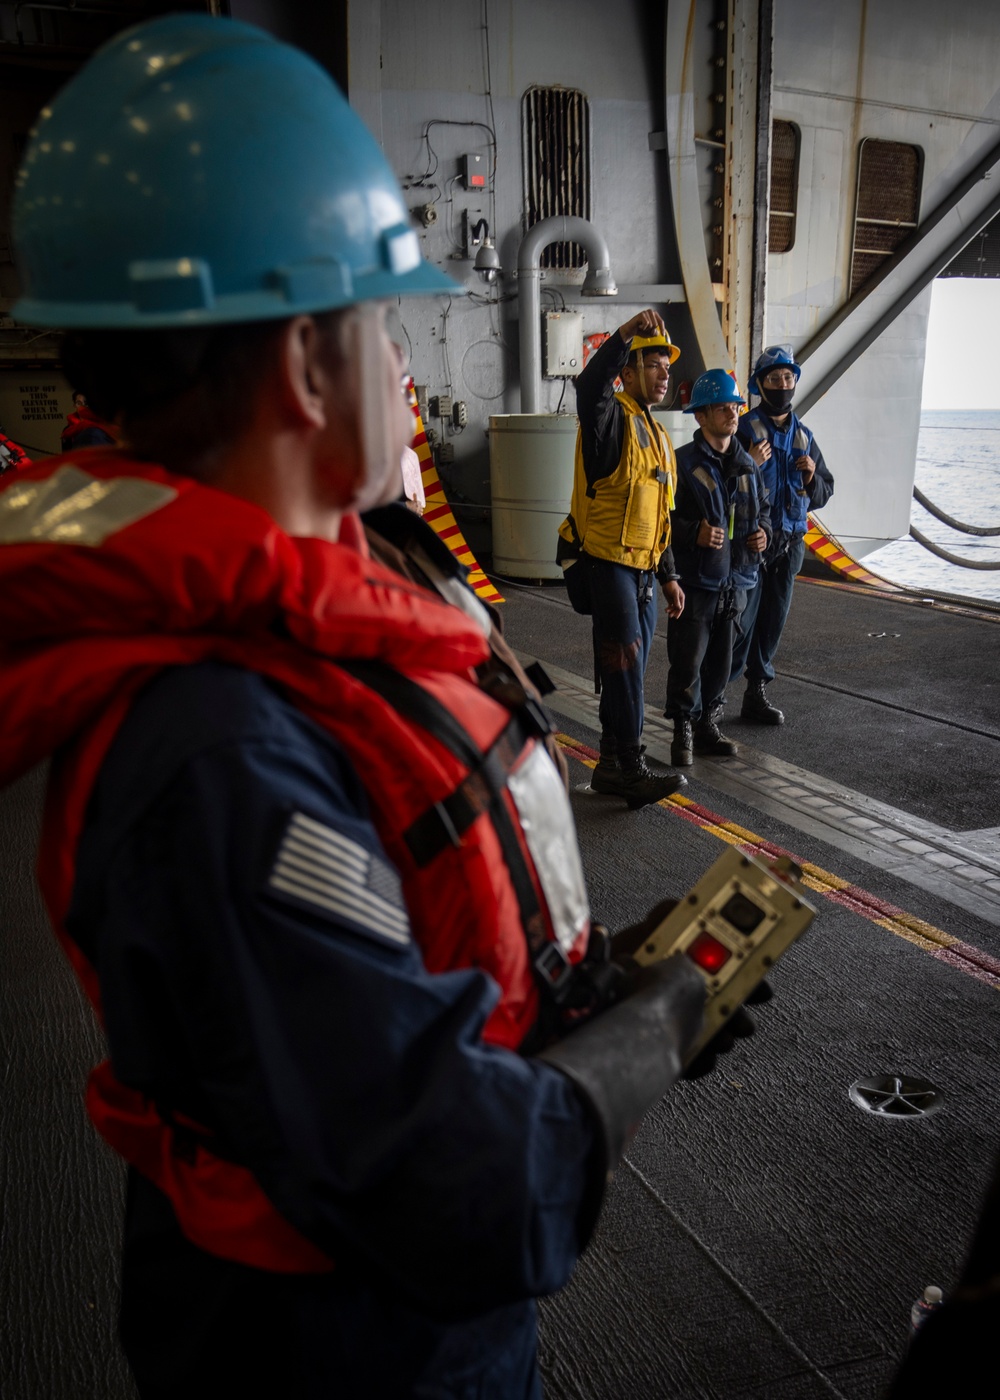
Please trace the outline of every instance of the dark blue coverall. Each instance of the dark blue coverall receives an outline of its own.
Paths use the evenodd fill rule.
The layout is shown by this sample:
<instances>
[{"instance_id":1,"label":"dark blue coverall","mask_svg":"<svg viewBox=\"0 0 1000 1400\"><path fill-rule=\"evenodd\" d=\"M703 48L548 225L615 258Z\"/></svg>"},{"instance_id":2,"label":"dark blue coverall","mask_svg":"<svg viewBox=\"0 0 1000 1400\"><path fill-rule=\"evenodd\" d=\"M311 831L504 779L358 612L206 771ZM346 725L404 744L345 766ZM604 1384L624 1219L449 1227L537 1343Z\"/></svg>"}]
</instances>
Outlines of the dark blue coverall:
<instances>
[{"instance_id":1,"label":"dark blue coverall","mask_svg":"<svg viewBox=\"0 0 1000 1400\"><path fill-rule=\"evenodd\" d=\"M210 663L164 672L138 697L104 763L89 804L68 929L99 972L112 1066L120 1081L212 1128L219 1153L250 1168L279 1212L336 1262L328 1275L277 1275L211 1256L184 1239L167 1198L138 1173L130 1172L123 1263L121 1335L144 1400L261 1394L295 1397L480 1397L485 1400L538 1400L535 1298L564 1284L582 1246L583 1203L604 1168L596 1132L567 1078L546 1064L481 1042L480 1031L498 995L494 982L477 970L430 975L412 938L397 876L381 849L358 777L341 747L255 673ZM275 881L276 859L292 823L304 815L351 857L332 880Z\"/></svg>"},{"instance_id":2,"label":"dark blue coverall","mask_svg":"<svg viewBox=\"0 0 1000 1400\"><path fill-rule=\"evenodd\" d=\"M794 581L803 564L808 511L821 508L832 496L835 483L812 434L792 412L780 428L760 405L738 421L737 436L747 450L755 440L751 419L758 421L771 444L772 456L760 467L771 504L772 538L761 566L758 584L748 592L733 651L730 679L736 680L744 670L748 682L770 682L775 677L773 662L790 608ZM807 435L808 453L816 463L816 471L803 495L801 474L793 465L803 451L794 444L800 430Z\"/></svg>"},{"instance_id":3,"label":"dark blue coverall","mask_svg":"<svg viewBox=\"0 0 1000 1400\"><path fill-rule=\"evenodd\" d=\"M671 720L708 718L722 704L730 672L734 635L749 589L757 583L760 556L746 549L746 538L761 528L771 537L769 502L758 468L734 436L726 455L718 453L697 429L693 441L677 450L678 488L671 524L675 560L685 594L684 614L671 622L667 637L669 661L665 713ZM703 520L724 530L724 544L719 550L697 545L697 537ZM732 538L729 531L732 511Z\"/></svg>"},{"instance_id":4,"label":"dark blue coverall","mask_svg":"<svg viewBox=\"0 0 1000 1400\"><path fill-rule=\"evenodd\" d=\"M662 553L656 573L590 556L586 559L590 577L595 658L601 684L600 717L603 734L613 735L619 749L639 745L644 722L644 682L657 615L657 583L677 579L670 547ZM616 331L597 349L575 382L584 469L588 484L611 475L618 467L624 446L625 412L615 396L614 383L627 361L631 349ZM633 659L626 664L632 646L637 648Z\"/></svg>"}]
</instances>

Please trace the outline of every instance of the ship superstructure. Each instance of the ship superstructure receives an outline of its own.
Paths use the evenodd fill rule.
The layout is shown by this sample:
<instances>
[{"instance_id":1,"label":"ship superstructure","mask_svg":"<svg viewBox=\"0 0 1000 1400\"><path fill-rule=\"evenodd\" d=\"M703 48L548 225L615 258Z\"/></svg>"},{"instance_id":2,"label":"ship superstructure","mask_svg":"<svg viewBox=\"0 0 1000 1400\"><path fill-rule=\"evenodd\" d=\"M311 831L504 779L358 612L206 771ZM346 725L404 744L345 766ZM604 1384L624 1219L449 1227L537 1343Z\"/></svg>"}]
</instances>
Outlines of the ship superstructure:
<instances>
[{"instance_id":1,"label":"ship superstructure","mask_svg":"<svg viewBox=\"0 0 1000 1400\"><path fill-rule=\"evenodd\" d=\"M400 320L436 462L474 550L491 554L491 462L486 433L491 416L573 413L572 383L591 342L647 303L661 307L683 352L675 381L693 380L705 366L728 365L742 384L761 344L790 343L804 366L800 400L837 476L839 490L820 522L856 556L908 530L931 278L961 255L979 276L1000 272L988 226L1000 205L992 169L1000 156L1000 20L989 0L972 0L957 19L928 0L848 0L833 10L815 0L681 0L656 8L630 0L613 9L590 0L485 0L420 7L384 0L362 7L297 3L230 0L232 16L262 23L311 49L343 83L401 176L425 251L469 291L439 306L403 306ZM37 109L94 44L157 5L0 5L0 57L6 94L0 117L0 187L8 188ZM58 449L58 429L72 405L53 339L9 322L18 279L4 233L0 260L0 424L40 453ZM587 221L586 235L553 224L543 238L531 230L552 217ZM606 250L607 268L595 267L595 248Z\"/></svg>"},{"instance_id":2,"label":"ship superstructure","mask_svg":"<svg viewBox=\"0 0 1000 1400\"><path fill-rule=\"evenodd\" d=\"M588 0L371 0L366 6L294 0L214 0L205 7L266 26L309 49L338 77L400 174L423 248L469 295L398 307L398 335L409 353L414 400L448 499L428 496L485 562L495 554L501 508L513 579L545 578L548 519L564 515L574 436L572 377L595 343L647 304L660 308L681 351L674 387L721 363L743 383L761 345L788 342L804 366L801 403L838 480L822 525L855 557L908 530L931 278L945 271L1000 276L994 223L1000 203L1000 11L988 0L971 0L958 14L923 0L672 0L669 5ZM697 759L685 795L635 814L589 791L597 728L589 628L559 590L502 582L510 644L549 670L595 914L619 928L690 888L726 845L803 865L817 924L774 973L775 1001L755 1011L759 1029L707 1079L685 1084L648 1116L614 1184L599 1235L567 1291L543 1305L543 1366L549 1400L748 1400L877 1399L904 1353L910 1305L928 1283L953 1288L997 1148L996 997L1000 982L1000 744L996 614L852 586L799 585L777 672L788 723L766 731L734 722L738 759ZM43 774L33 773L0 795L4 1227L0 1389L18 1400L129 1400L132 1386L114 1340L121 1170L86 1129L79 1102L86 1071L101 1055L101 1039L56 948L32 881ZM0 4L0 189L8 190L35 113L99 41L166 4ZM0 219L0 427L35 455L54 451L71 401L54 338L9 320L18 280ZM666 763L670 739L660 711L667 657L661 623L647 682L648 757Z\"/></svg>"}]
</instances>

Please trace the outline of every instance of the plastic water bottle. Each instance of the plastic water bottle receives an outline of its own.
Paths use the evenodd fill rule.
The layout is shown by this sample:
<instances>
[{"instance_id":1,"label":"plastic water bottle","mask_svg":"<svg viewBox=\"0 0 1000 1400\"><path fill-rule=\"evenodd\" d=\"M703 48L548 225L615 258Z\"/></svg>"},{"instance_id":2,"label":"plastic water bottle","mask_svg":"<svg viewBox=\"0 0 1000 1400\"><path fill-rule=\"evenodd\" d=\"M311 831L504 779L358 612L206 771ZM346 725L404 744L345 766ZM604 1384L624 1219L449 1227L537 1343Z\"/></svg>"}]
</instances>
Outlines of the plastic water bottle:
<instances>
[{"instance_id":1,"label":"plastic water bottle","mask_svg":"<svg viewBox=\"0 0 1000 1400\"><path fill-rule=\"evenodd\" d=\"M914 1303L911 1309L910 1320L911 1324L910 1329L912 1338L931 1314L941 1307L943 1300L943 1294L940 1288L932 1285L925 1288L922 1295Z\"/></svg>"}]
</instances>

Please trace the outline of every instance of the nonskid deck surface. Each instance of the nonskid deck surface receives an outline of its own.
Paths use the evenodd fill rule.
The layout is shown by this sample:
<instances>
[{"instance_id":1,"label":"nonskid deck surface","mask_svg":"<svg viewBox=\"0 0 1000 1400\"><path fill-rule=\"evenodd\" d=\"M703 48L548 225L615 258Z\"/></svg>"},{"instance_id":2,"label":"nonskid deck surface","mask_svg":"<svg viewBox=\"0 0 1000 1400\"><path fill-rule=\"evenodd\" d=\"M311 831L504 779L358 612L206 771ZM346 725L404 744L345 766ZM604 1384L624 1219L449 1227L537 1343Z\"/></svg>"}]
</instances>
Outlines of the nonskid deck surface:
<instances>
[{"instance_id":1,"label":"nonskid deck surface","mask_svg":"<svg viewBox=\"0 0 1000 1400\"><path fill-rule=\"evenodd\" d=\"M1000 925L1000 826L958 833L757 748L751 742L762 730L735 722L725 732L740 742L739 755L727 760L696 758L690 772L702 783L833 847L894 872L930 892L946 893L951 901ZM551 664L546 670L558 688L548 699L555 714L599 730L598 703L591 682ZM647 717L644 735L648 758L669 766L672 724L656 714ZM585 777L580 784L581 792L589 788Z\"/></svg>"},{"instance_id":2,"label":"nonskid deck surface","mask_svg":"<svg viewBox=\"0 0 1000 1400\"><path fill-rule=\"evenodd\" d=\"M1000 1092L994 1073L1000 989L1000 728L993 714L998 688L997 624L805 585L799 587L770 695L788 714L780 729L740 723L734 690L724 731L742 745L737 760L695 760L687 789L670 802L636 813L587 789L597 730L588 620L563 611L561 589L508 590L507 635L521 653L545 660L560 688L550 699L565 743L595 914L617 927L666 895L683 893L727 842L792 854L803 865L820 917L774 973L775 1000L755 1013L759 1034L736 1047L712 1077L680 1087L648 1115L612 1188L599 1233L569 1289L543 1306L543 1351L549 1400L646 1396L698 1400L881 1396L906 1342L909 1306L927 1284L952 1285L1000 1142ZM885 1071L929 1078L944 1094L944 1106L932 1117L891 1121L864 1113L847 1097L851 1083ZM649 757L668 762L670 727L661 719L666 651L658 638L649 675L646 743Z\"/></svg>"},{"instance_id":3,"label":"nonskid deck surface","mask_svg":"<svg viewBox=\"0 0 1000 1400\"><path fill-rule=\"evenodd\" d=\"M561 685L552 699L566 749L594 912L614 928L639 918L662 896L684 892L727 842L792 853L803 865L821 916L774 973L775 1000L754 1012L760 1029L703 1081L683 1084L648 1115L613 1185L597 1237L566 1292L543 1305L543 1358L548 1400L727 1400L879 1397L905 1343L909 1306L927 1283L953 1283L1000 1137L994 1063L1000 988L1000 753L998 625L802 583L797 589L771 695L788 713L782 728L727 724L742 747L738 760L696 760L683 795L636 813L587 791L596 740L589 621L570 612L561 589L504 587L508 639L520 652L541 659ZM0 848L6 914L0 1018L5 1055L3 1317L0 1393L15 1400L125 1400L133 1393L114 1344L115 1266L121 1174L84 1124L79 1092L100 1043L29 887L37 777L0 796ZM930 1078L946 1098L935 1116L894 1122L864 1114L847 1097L852 1082L884 1071ZM649 674L647 743L652 759L669 757L669 728L658 718L667 666L661 629Z\"/></svg>"}]
</instances>

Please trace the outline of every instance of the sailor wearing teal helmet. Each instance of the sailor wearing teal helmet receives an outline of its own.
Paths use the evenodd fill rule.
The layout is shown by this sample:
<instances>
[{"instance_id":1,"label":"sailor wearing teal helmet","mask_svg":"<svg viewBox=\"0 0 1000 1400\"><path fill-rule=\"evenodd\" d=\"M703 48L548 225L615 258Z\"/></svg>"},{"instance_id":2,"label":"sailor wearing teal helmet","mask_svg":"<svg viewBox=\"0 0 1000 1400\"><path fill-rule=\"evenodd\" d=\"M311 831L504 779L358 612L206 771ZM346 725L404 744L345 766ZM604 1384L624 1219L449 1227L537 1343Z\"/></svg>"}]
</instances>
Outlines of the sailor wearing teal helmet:
<instances>
[{"instance_id":1,"label":"sailor wearing teal helmet","mask_svg":"<svg viewBox=\"0 0 1000 1400\"><path fill-rule=\"evenodd\" d=\"M693 754L728 758L738 752L735 744L719 732L718 723L731 664L734 631L749 588L755 584L760 560L771 533L768 500L759 469L735 437L739 408L745 404L730 372L715 368L697 378L685 412L693 414L699 425L693 440L677 451L678 487L672 522L675 561L687 599L684 614L668 629L668 673L665 714L674 724L670 760L679 767L691 765Z\"/></svg>"},{"instance_id":2,"label":"sailor wearing teal helmet","mask_svg":"<svg viewBox=\"0 0 1000 1400\"><path fill-rule=\"evenodd\" d=\"M32 325L67 328L66 367L95 410L120 425L122 442L31 467L0 498L2 780L57 752L40 865L50 916L106 1029L110 1058L91 1075L87 1109L102 1135L129 1163L120 1333L143 1398L210 1395L539 1397L534 1297L562 1286L587 1238L628 1130L672 1082L699 1027L704 981L685 959L653 969L610 1010L532 1059L523 1050L590 947L607 952L590 919L568 801L545 747L546 717L505 675L496 696L476 679L490 652L477 621L368 557L357 512L398 496L400 455L412 429L385 320L386 299L453 288L421 255L396 182L377 146L326 75L305 56L245 24L177 14L119 35L43 111L19 176L14 226L25 289L15 315Z\"/></svg>"},{"instance_id":3,"label":"sailor wearing teal helmet","mask_svg":"<svg viewBox=\"0 0 1000 1400\"><path fill-rule=\"evenodd\" d=\"M738 438L761 468L771 503L774 534L761 568L758 584L750 590L734 648L731 680L736 680L744 672L747 681L740 717L751 722L778 725L784 721L784 713L767 699L766 688L775 676L773 663L791 604L794 580L802 566L809 512L825 505L833 494L834 481L810 429L794 413L792 405L801 372L790 346L776 345L765 348L756 363L747 387L760 398L759 404L739 420Z\"/></svg>"}]
</instances>

